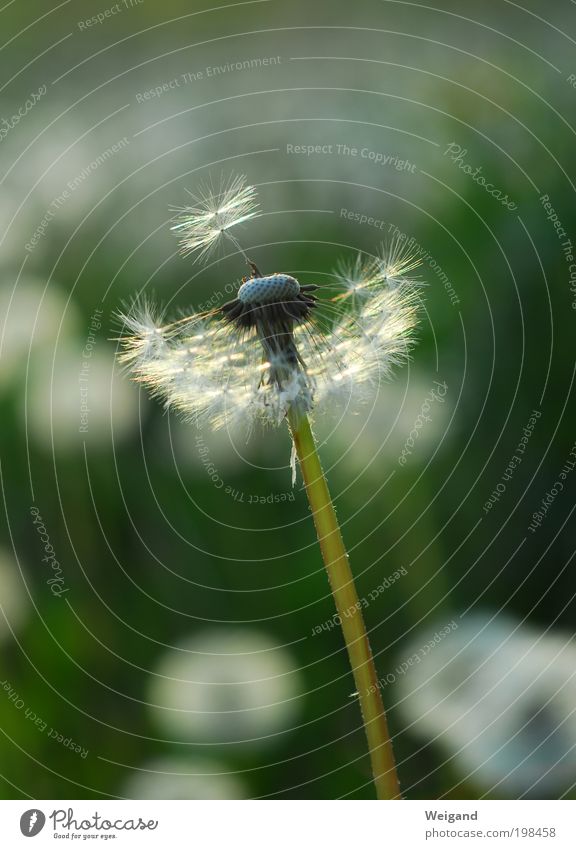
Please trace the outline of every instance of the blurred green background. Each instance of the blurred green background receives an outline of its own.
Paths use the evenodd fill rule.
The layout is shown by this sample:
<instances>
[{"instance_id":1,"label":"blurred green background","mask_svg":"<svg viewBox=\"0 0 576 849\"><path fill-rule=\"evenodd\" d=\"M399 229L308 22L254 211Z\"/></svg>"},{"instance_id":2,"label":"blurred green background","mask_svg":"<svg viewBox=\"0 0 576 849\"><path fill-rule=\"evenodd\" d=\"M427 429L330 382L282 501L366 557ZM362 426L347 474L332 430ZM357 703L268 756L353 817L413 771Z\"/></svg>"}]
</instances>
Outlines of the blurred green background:
<instances>
[{"instance_id":1,"label":"blurred green background","mask_svg":"<svg viewBox=\"0 0 576 849\"><path fill-rule=\"evenodd\" d=\"M0 441L3 508L0 523L0 792L4 798L374 798L358 707L339 628L324 627L335 613L300 480L292 490L286 430L212 433L179 422L128 381L115 365L114 311L142 292L175 312L215 303L246 273L239 255L226 249L204 268L180 257L170 227L171 212L201 180L240 172L257 187L264 214L238 234L260 267L329 286L338 259L377 248L400 231L421 250L422 320L412 361L360 411L317 411L316 429L357 581L383 687L404 791L409 798L572 796L576 773L574 594L574 334L576 291L571 283L570 234L574 235L576 8L569 4L481 2L463 4L250 2L238 4L69 2L55 5L17 0L3 7L0 64ZM436 381L448 388L421 429L404 466L398 459ZM527 427L529 432L521 462L507 472ZM311 154L292 152L295 145L320 146Z\"/></svg>"}]
</instances>

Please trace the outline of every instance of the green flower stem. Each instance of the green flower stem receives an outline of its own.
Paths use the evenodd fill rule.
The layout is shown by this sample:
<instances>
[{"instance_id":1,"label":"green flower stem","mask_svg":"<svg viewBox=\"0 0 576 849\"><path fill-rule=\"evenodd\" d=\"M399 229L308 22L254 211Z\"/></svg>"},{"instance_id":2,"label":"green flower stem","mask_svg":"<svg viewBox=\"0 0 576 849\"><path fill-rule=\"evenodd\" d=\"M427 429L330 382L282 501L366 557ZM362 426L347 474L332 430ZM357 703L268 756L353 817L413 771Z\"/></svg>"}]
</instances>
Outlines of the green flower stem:
<instances>
[{"instance_id":1,"label":"green flower stem","mask_svg":"<svg viewBox=\"0 0 576 849\"><path fill-rule=\"evenodd\" d=\"M338 612L359 698L378 799L401 799L393 751L377 676L358 597L338 521L323 472L309 421L306 415L292 411L288 415L289 424L312 512L325 566Z\"/></svg>"}]
</instances>

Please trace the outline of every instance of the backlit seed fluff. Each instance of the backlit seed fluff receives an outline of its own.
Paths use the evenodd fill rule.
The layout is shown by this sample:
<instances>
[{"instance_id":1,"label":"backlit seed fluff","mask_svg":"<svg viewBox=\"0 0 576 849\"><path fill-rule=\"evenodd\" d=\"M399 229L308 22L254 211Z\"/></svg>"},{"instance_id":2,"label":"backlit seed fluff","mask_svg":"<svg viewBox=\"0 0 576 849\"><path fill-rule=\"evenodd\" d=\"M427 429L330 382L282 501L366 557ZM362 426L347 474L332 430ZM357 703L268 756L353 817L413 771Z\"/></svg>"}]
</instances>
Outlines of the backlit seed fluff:
<instances>
[{"instance_id":1,"label":"backlit seed fluff","mask_svg":"<svg viewBox=\"0 0 576 849\"><path fill-rule=\"evenodd\" d=\"M338 262L335 273L336 278L344 291L336 298L359 298L370 297L375 289L382 288L383 284L393 285L408 279L410 274L419 266L421 262L416 251L400 235L396 235L387 247L382 249L378 255L370 256L359 253L351 258L343 258Z\"/></svg>"},{"instance_id":2,"label":"backlit seed fluff","mask_svg":"<svg viewBox=\"0 0 576 849\"><path fill-rule=\"evenodd\" d=\"M206 313L196 313L172 323L165 323L147 306L137 305L126 315L119 316L124 321L120 358L138 381L190 420L216 428L239 421L280 424L289 411L302 413L326 409L334 399L345 405L374 391L380 381L388 377L393 366L406 358L417 316L418 288L408 274L417 264L412 254L396 241L376 258L360 255L349 264L340 264L334 275L338 292L325 298L319 286L301 283L289 273L262 273L250 259L251 276L240 283L235 298ZM240 179L230 183L226 192L226 210L239 210L248 196L253 202L255 192ZM357 290L362 292L362 298L351 297ZM206 207L215 205L207 198ZM354 288L348 281L354 275ZM346 267L351 273L343 277Z\"/></svg>"},{"instance_id":3,"label":"backlit seed fluff","mask_svg":"<svg viewBox=\"0 0 576 849\"><path fill-rule=\"evenodd\" d=\"M237 176L225 183L217 190L211 185L200 186L196 194L190 193L193 204L173 209L177 214L171 228L180 238L181 252L185 255L196 253L198 259L205 258L232 228L253 218L258 215L258 205L255 188L246 184L246 177Z\"/></svg>"}]
</instances>

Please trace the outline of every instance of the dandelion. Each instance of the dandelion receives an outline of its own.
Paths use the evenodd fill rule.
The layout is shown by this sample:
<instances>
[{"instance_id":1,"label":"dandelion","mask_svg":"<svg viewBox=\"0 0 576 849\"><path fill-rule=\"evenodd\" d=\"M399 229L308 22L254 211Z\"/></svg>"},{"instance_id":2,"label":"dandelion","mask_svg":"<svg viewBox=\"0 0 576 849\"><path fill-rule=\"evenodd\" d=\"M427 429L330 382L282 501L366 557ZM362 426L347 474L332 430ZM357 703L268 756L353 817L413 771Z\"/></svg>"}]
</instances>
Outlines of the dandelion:
<instances>
[{"instance_id":1,"label":"dandelion","mask_svg":"<svg viewBox=\"0 0 576 849\"><path fill-rule=\"evenodd\" d=\"M213 747L240 748L245 744L265 746L277 744L293 725L299 710L300 698L303 689L296 664L288 649L277 645L266 633L243 627L229 629L207 629L186 638L163 655L154 670L149 689L149 705L152 718L164 734L193 743L210 743Z\"/></svg>"},{"instance_id":2,"label":"dandelion","mask_svg":"<svg viewBox=\"0 0 576 849\"><path fill-rule=\"evenodd\" d=\"M416 290L412 281L399 275L393 279L380 274L380 290L374 285L359 309L348 309L339 297L321 302L314 293L320 288L314 284L302 285L290 274L277 273L265 275L251 262L252 276L243 280L234 299L212 311L188 316L165 325L147 304L136 305L130 314L121 316L128 332L122 338L121 362L128 365L136 379L191 421L217 428L243 421L280 425L290 412L295 416L329 408L332 401L352 401L363 398L407 356L410 330L416 321ZM320 307L325 307L323 321L314 317Z\"/></svg>"},{"instance_id":3,"label":"dandelion","mask_svg":"<svg viewBox=\"0 0 576 849\"><path fill-rule=\"evenodd\" d=\"M30 367L27 389L27 405L20 412L30 435L39 448L51 453L57 451L62 457L77 450L85 441L94 451L105 450L112 434L115 444L130 435L139 423L138 392L118 375L114 357L107 348L96 348L90 352L89 368L85 367L84 346L69 340L61 346L53 357L35 360ZM70 390L70 386L78 386L75 392Z\"/></svg>"},{"instance_id":4,"label":"dandelion","mask_svg":"<svg viewBox=\"0 0 576 849\"><path fill-rule=\"evenodd\" d=\"M576 649L572 635L559 632L543 632L508 615L490 616L486 613L479 613L463 619L458 629L437 644L421 662L410 667L399 683L400 707L411 728L423 737L437 742L464 777L483 786L487 791L519 798L555 798L568 791L576 779L574 752L576 748ZM430 635L422 634L406 648L406 657L418 652Z\"/></svg>"},{"instance_id":5,"label":"dandelion","mask_svg":"<svg viewBox=\"0 0 576 849\"><path fill-rule=\"evenodd\" d=\"M438 387L423 370L411 368L409 381L405 384L398 382L390 383L385 392L379 395L360 424L356 410L342 411L335 429L331 420L318 420L316 426L321 443L330 438L330 445L326 447L346 466L362 467L363 475L380 478L382 463L386 461L392 463L397 467L419 467L450 438L450 421L453 414L453 404L448 392L443 398L435 391Z\"/></svg>"},{"instance_id":6,"label":"dandelion","mask_svg":"<svg viewBox=\"0 0 576 849\"><path fill-rule=\"evenodd\" d=\"M137 303L130 314L121 316L128 330L122 337L120 359L138 381L187 419L214 429L246 421L251 427L257 422L277 426L287 421L293 440L293 463L298 457L331 587L340 616L363 716L378 797L400 798L399 787L376 673L348 559L314 441L308 414L329 408L334 402L350 404L368 396L407 354L417 315L417 289L409 273L416 267L417 259L398 239L374 257L359 256L347 264L340 264L335 274L338 293L328 298L316 284L302 284L293 276L285 272L264 273L245 254L230 229L256 215L256 191L237 177L218 192L201 189L192 206L182 211L174 230L181 235L182 253L203 256L222 238L230 240L243 255L251 272L239 285L235 298L214 309L166 323L147 306Z\"/></svg>"},{"instance_id":7,"label":"dandelion","mask_svg":"<svg viewBox=\"0 0 576 849\"><path fill-rule=\"evenodd\" d=\"M74 337L79 324L79 316L73 304L67 300L67 295L57 282L51 280L49 286L45 279L35 276L23 275L14 280L8 273L4 273L0 294L0 392L17 380L24 382L22 374L28 366L29 361L46 361L60 342Z\"/></svg>"},{"instance_id":8,"label":"dandelion","mask_svg":"<svg viewBox=\"0 0 576 849\"><path fill-rule=\"evenodd\" d=\"M169 756L159 758L146 762L141 767L136 767L124 786L123 793L129 799L141 800L150 799L185 800L239 800L248 798L248 789L241 776L221 762L212 759Z\"/></svg>"}]
</instances>

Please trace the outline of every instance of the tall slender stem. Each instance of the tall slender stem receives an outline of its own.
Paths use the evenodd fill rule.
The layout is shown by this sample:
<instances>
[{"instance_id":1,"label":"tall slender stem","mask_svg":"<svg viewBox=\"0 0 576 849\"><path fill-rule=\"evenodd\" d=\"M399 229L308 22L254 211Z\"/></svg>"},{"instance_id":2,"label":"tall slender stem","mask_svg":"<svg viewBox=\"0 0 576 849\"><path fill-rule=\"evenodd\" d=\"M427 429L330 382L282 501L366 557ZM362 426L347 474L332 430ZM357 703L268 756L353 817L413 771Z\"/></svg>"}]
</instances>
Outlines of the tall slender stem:
<instances>
[{"instance_id":1,"label":"tall slender stem","mask_svg":"<svg viewBox=\"0 0 576 849\"><path fill-rule=\"evenodd\" d=\"M338 521L323 472L309 421L306 415L292 410L288 415L289 424L312 512L325 566L338 612L357 690L366 734L377 795L379 799L400 799L401 797L394 756L376 672L363 618L361 604L358 597Z\"/></svg>"}]
</instances>

